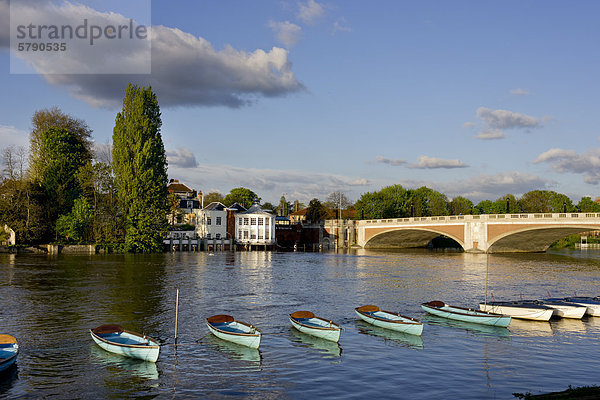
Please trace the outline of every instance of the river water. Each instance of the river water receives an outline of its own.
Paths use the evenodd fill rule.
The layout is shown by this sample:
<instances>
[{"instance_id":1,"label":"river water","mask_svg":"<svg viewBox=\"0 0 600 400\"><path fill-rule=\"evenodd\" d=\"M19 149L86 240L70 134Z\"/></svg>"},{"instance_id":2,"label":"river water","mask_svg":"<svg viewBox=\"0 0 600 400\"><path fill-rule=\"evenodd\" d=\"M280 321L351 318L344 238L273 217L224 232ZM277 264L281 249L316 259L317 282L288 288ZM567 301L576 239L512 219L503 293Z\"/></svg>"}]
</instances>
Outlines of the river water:
<instances>
[{"instance_id":1,"label":"river water","mask_svg":"<svg viewBox=\"0 0 600 400\"><path fill-rule=\"evenodd\" d=\"M600 317L544 323L513 320L508 329L455 323L423 314L420 303L435 299L458 305L474 307L485 298L487 269L487 296L499 300L553 296L600 294L600 252L582 251L510 255L482 255L437 251L361 251L344 253L278 253L266 252L184 253L152 255L64 256L55 257L0 254L0 332L15 335L21 344L17 366L0 376L0 398L213 398L232 397L270 399L354 398L461 399L511 399L513 392L551 392L574 386L599 385ZM92 342L88 329L106 323L119 323L127 329L145 333L163 343L157 364L127 359L103 351ZM223 312L261 328L263 336L259 352L213 338L205 327L205 317ZM356 319L353 308L372 303L385 309L422 319L426 324L421 338L377 329ZM343 326L339 346L293 331L286 316L296 310L310 310ZM175 289L180 289L178 346L174 347Z\"/></svg>"}]
</instances>

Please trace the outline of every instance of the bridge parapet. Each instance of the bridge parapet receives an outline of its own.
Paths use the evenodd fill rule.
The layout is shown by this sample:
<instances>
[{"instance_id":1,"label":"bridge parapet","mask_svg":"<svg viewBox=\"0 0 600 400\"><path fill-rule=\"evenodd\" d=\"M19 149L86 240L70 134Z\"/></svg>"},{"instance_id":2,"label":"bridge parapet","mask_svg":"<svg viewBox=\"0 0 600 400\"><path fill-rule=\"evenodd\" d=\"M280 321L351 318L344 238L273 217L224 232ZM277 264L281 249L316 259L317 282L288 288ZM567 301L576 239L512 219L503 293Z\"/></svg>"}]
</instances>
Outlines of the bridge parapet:
<instances>
[{"instance_id":1,"label":"bridge parapet","mask_svg":"<svg viewBox=\"0 0 600 400\"><path fill-rule=\"evenodd\" d=\"M504 222L518 220L520 221L525 219L532 220L550 220L563 221L574 218L583 219L596 218L600 219L600 213L530 213L528 214L492 214L470 215L437 216L384 219L362 220L357 221L358 226L373 224L411 224L427 222L442 223L455 223L463 221L490 221L494 222L500 220Z\"/></svg>"}]
</instances>

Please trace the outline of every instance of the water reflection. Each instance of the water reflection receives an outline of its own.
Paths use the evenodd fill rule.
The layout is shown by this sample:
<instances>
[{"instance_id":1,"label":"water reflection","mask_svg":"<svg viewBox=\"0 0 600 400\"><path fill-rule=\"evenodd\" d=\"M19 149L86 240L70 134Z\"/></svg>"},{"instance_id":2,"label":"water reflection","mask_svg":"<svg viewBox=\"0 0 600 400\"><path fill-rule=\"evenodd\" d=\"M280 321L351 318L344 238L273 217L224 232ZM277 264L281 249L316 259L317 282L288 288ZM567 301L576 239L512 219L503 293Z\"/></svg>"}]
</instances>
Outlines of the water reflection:
<instances>
[{"instance_id":1,"label":"water reflection","mask_svg":"<svg viewBox=\"0 0 600 400\"><path fill-rule=\"evenodd\" d=\"M553 332L550 323L545 321L524 320L520 319L512 318L509 327L510 331L517 335L522 336L552 336Z\"/></svg>"},{"instance_id":2,"label":"water reflection","mask_svg":"<svg viewBox=\"0 0 600 400\"><path fill-rule=\"evenodd\" d=\"M466 331L478 335L492 336L502 338L510 338L510 332L507 328L480 324L471 323L453 320L433 315L425 315L421 320L429 324L465 330Z\"/></svg>"},{"instance_id":3,"label":"water reflection","mask_svg":"<svg viewBox=\"0 0 600 400\"><path fill-rule=\"evenodd\" d=\"M210 334L202 338L201 342L211 350L222 353L232 360L239 360L251 362L255 367L260 368L262 360L262 356L259 350L240 345L220 339Z\"/></svg>"},{"instance_id":4,"label":"water reflection","mask_svg":"<svg viewBox=\"0 0 600 400\"><path fill-rule=\"evenodd\" d=\"M424 345L421 336L412 335L374 326L360 320L355 320L355 324L360 334L368 335L383 338L385 343L393 343L405 347L416 349L423 349Z\"/></svg>"},{"instance_id":5,"label":"water reflection","mask_svg":"<svg viewBox=\"0 0 600 400\"><path fill-rule=\"evenodd\" d=\"M130 376L151 380L157 380L159 377L158 369L155 363L132 359L105 351L94 344L90 345L91 360L93 363L102 367L113 375L119 375L121 378L124 373Z\"/></svg>"},{"instance_id":6,"label":"water reflection","mask_svg":"<svg viewBox=\"0 0 600 400\"><path fill-rule=\"evenodd\" d=\"M335 357L341 357L342 349L338 343L327 340L302 333L293 328L290 328L290 332L291 340L294 345L299 346L315 349L320 351L324 353L328 356Z\"/></svg>"}]
</instances>

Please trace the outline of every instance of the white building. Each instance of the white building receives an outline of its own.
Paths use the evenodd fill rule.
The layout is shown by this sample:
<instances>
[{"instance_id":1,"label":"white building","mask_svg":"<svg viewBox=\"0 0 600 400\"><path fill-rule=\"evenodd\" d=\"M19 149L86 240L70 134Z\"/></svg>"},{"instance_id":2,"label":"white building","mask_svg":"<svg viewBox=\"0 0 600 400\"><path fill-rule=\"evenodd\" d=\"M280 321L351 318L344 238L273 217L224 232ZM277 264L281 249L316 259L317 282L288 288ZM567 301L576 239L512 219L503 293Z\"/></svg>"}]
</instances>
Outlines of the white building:
<instances>
[{"instance_id":1,"label":"white building","mask_svg":"<svg viewBox=\"0 0 600 400\"><path fill-rule=\"evenodd\" d=\"M213 202L204 208L197 211L197 217L196 232L199 238L208 239L228 239L227 234L227 220L228 210L226 206L219 202Z\"/></svg>"},{"instance_id":2,"label":"white building","mask_svg":"<svg viewBox=\"0 0 600 400\"><path fill-rule=\"evenodd\" d=\"M275 215L270 212L261 209L259 205L255 205L246 211L242 212L238 212L235 216L235 238L238 244L259 245L271 245L275 243Z\"/></svg>"}]
</instances>

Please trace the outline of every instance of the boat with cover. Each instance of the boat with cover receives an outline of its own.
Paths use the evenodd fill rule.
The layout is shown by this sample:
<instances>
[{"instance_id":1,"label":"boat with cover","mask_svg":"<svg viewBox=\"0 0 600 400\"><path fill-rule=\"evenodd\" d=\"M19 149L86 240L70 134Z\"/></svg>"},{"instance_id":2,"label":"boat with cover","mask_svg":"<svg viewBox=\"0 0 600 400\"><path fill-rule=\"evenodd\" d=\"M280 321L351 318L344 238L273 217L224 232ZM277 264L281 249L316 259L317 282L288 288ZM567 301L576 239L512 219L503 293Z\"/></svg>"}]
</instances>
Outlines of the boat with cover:
<instances>
[{"instance_id":1,"label":"boat with cover","mask_svg":"<svg viewBox=\"0 0 600 400\"><path fill-rule=\"evenodd\" d=\"M543 299L539 301L540 303L555 309L554 315L562 318L566 318L581 319L585 315L587 311L587 307L582 305L577 304L565 301L561 299Z\"/></svg>"},{"instance_id":2,"label":"boat with cover","mask_svg":"<svg viewBox=\"0 0 600 400\"><path fill-rule=\"evenodd\" d=\"M6 334L0 334L0 372L6 370L15 363L18 355L19 346L16 338L10 335Z\"/></svg>"},{"instance_id":3,"label":"boat with cover","mask_svg":"<svg viewBox=\"0 0 600 400\"><path fill-rule=\"evenodd\" d=\"M595 316L600 316L600 297L575 296L571 297L559 298L551 298L547 300L560 300L579 305L587 307L586 315Z\"/></svg>"},{"instance_id":4,"label":"boat with cover","mask_svg":"<svg viewBox=\"0 0 600 400\"><path fill-rule=\"evenodd\" d=\"M289 320L294 328L303 333L307 334L327 340L335 342L339 341L341 331L341 327L329 320L315 316L311 311L297 311L289 315Z\"/></svg>"},{"instance_id":5,"label":"boat with cover","mask_svg":"<svg viewBox=\"0 0 600 400\"><path fill-rule=\"evenodd\" d=\"M129 357L146 361L154 362L158 359L160 348L159 342L145 335L125 330L123 327L117 324L106 324L90 330L91 336L95 343L103 349L109 352Z\"/></svg>"},{"instance_id":6,"label":"boat with cover","mask_svg":"<svg viewBox=\"0 0 600 400\"><path fill-rule=\"evenodd\" d=\"M240 321L236 321L232 316L220 314L222 315L215 315L207 318L207 326L212 334L221 339L225 340L255 349L259 348L261 338L261 334L260 330L249 324Z\"/></svg>"},{"instance_id":7,"label":"boat with cover","mask_svg":"<svg viewBox=\"0 0 600 400\"><path fill-rule=\"evenodd\" d=\"M479 305L481 310L510 316L513 318L541 321L549 321L554 313L554 309L550 307L537 303L529 301L492 301L494 302L482 303Z\"/></svg>"},{"instance_id":8,"label":"boat with cover","mask_svg":"<svg viewBox=\"0 0 600 400\"><path fill-rule=\"evenodd\" d=\"M492 312L482 311L460 307L452 306L447 304L442 301L430 301L421 305L422 309L431 314L441 317L470 323L474 323L502 327L507 327L510 323L511 317L507 315L497 314Z\"/></svg>"},{"instance_id":9,"label":"boat with cover","mask_svg":"<svg viewBox=\"0 0 600 400\"><path fill-rule=\"evenodd\" d=\"M423 323L413 318L403 316L397 313L381 310L376 305L366 305L355 308L356 314L363 320L368 323L380 327L414 335L421 335L423 330Z\"/></svg>"}]
</instances>

